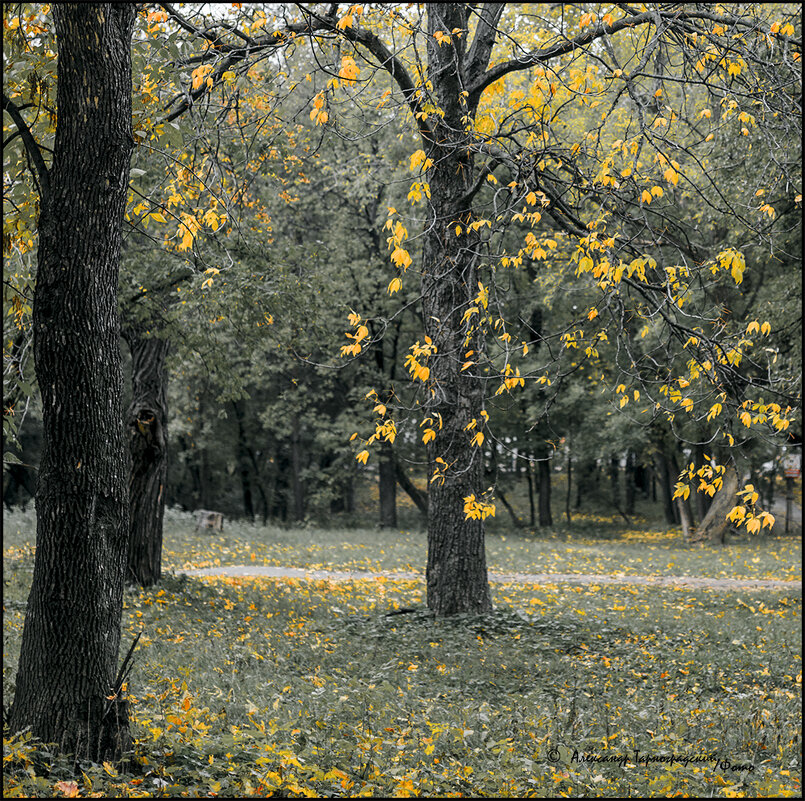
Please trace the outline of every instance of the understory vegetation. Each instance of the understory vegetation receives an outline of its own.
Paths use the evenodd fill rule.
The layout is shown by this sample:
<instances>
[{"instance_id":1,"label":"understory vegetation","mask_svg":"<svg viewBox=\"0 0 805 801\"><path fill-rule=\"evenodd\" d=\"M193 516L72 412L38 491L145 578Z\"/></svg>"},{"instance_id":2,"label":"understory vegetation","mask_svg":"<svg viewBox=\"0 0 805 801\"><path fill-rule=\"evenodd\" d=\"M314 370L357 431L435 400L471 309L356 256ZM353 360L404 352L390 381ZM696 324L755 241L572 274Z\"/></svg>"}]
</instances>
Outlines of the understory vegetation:
<instances>
[{"instance_id":1,"label":"understory vegetation","mask_svg":"<svg viewBox=\"0 0 805 801\"><path fill-rule=\"evenodd\" d=\"M165 579L153 589L131 588L125 593L123 654L140 631L128 688L136 752L127 773L110 764L83 764L80 771L26 735L4 738L4 796L436 796L801 796L801 590L727 590L638 586L493 583L493 614L435 619L424 606L424 581L377 578L350 581L182 576L182 568L249 563L370 570L421 570L425 545L421 532L266 528L228 521L223 535L196 534L192 516L169 510L165 530ZM564 532L538 537L509 532L488 536L489 571L616 573L800 580L801 544L792 538L736 543L723 549L684 547L679 534L639 527L615 538L615 521L588 520L573 537ZM4 697L11 698L33 561L34 521L32 513L12 512L4 517Z\"/></svg>"}]
</instances>

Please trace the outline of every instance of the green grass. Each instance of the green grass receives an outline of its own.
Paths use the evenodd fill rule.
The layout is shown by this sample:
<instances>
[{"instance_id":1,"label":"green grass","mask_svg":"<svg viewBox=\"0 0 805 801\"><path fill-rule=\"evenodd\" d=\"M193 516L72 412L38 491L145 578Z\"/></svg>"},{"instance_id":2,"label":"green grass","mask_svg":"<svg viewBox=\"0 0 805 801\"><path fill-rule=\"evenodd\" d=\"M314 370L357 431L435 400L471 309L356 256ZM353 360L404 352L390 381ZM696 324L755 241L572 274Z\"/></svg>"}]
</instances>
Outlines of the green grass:
<instances>
[{"instance_id":1,"label":"green grass","mask_svg":"<svg viewBox=\"0 0 805 801\"><path fill-rule=\"evenodd\" d=\"M607 574L760 578L801 581L801 539L794 537L767 538L733 537L728 547L686 547L678 530L653 529L646 519L634 519L633 528L625 529L619 521L599 516L576 516L574 527L538 534L500 529L487 534L487 561L490 572ZM319 568L424 572L427 554L426 537L421 531L403 531L374 528L338 529L265 527L238 521L226 521L223 534L196 534L193 516L176 510L166 510L163 564L167 571L213 566L249 564ZM4 548L29 547L35 525L32 511L4 513Z\"/></svg>"},{"instance_id":2,"label":"green grass","mask_svg":"<svg viewBox=\"0 0 805 801\"><path fill-rule=\"evenodd\" d=\"M247 796L290 795L651 796L682 795L763 797L801 794L801 592L691 590L639 586L493 585L495 614L435 621L424 607L424 582L376 579L348 582L170 577L158 588L126 592L124 615L124 645L143 630L130 688L140 774L125 775L90 764L77 776L44 749L17 738L5 742L4 795L53 795L75 786L81 795ZM582 540L491 534L488 545L490 569L569 572L660 572L663 568L683 574L793 578L794 544L780 540L742 542L725 549L684 549L677 540L644 532L606 541L595 536L594 520ZM193 535L189 519L171 512L165 529L170 565L255 561L270 564L422 570L424 545L421 533L271 529L231 524L223 536ZM31 524L16 513L5 518L4 695L11 698L32 563ZM674 756L689 763L649 761ZM388 616L402 605L416 611Z\"/></svg>"}]
</instances>

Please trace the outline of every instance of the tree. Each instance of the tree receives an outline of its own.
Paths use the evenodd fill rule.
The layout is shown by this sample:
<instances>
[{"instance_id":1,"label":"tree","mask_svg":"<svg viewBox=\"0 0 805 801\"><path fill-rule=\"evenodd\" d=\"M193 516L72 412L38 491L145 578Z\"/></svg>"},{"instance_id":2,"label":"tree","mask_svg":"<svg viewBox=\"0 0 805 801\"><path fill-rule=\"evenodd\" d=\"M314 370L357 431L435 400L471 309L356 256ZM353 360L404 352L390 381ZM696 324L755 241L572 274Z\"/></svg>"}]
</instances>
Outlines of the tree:
<instances>
[{"instance_id":1,"label":"tree","mask_svg":"<svg viewBox=\"0 0 805 801\"><path fill-rule=\"evenodd\" d=\"M127 460L122 423L122 383L117 302L118 269L130 158L134 143L131 121L131 45L135 14L132 4L55 4L52 10L58 45L57 123L52 163L48 168L15 97L3 97L3 106L16 125L32 163L40 189L39 248L33 315L35 369L42 395L44 438L37 493L37 548L10 721L13 732L29 727L34 735L70 753L97 761L120 758L130 747L127 709L116 681L128 532Z\"/></svg>"}]
</instances>

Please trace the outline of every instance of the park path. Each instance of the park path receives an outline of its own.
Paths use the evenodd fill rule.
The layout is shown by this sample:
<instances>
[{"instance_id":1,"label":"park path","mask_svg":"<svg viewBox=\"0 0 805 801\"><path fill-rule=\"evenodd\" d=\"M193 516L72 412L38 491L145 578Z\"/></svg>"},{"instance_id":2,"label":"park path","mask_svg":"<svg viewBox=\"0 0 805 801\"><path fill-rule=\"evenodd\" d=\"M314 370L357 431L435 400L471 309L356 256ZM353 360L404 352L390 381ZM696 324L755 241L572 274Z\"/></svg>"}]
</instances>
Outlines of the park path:
<instances>
[{"instance_id":1,"label":"park path","mask_svg":"<svg viewBox=\"0 0 805 801\"><path fill-rule=\"evenodd\" d=\"M802 591L802 582L765 579L744 579L716 578L697 576L652 576L617 574L578 574L556 573L541 574L525 573L499 573L489 572L489 581L496 583L544 584L624 585L633 584L674 587L707 588L726 590L761 589ZM204 576L298 578L310 580L346 581L359 579L424 580L424 574L402 571L376 572L349 570L344 571L252 565L234 565L192 569L183 569L176 572L194 576Z\"/></svg>"}]
</instances>

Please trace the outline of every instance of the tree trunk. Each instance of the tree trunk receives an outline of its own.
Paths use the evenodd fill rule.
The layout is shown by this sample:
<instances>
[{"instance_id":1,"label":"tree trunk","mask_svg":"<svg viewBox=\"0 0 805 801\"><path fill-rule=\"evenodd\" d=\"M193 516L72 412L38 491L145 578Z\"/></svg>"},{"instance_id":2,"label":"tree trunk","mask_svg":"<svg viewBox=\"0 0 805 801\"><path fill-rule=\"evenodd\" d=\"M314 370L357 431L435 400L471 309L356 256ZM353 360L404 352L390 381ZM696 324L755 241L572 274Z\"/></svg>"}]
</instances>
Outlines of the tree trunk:
<instances>
[{"instance_id":1,"label":"tree trunk","mask_svg":"<svg viewBox=\"0 0 805 801\"><path fill-rule=\"evenodd\" d=\"M571 515L571 496L572 474L572 457L568 453L567 464L567 484L565 500L565 509L566 521L568 525L571 525L572 520Z\"/></svg>"},{"instance_id":2,"label":"tree trunk","mask_svg":"<svg viewBox=\"0 0 805 801\"><path fill-rule=\"evenodd\" d=\"M304 517L304 498L301 474L302 468L302 456L300 422L298 415L294 414L292 418L291 443L291 485L293 516L294 521L302 521Z\"/></svg>"},{"instance_id":3,"label":"tree trunk","mask_svg":"<svg viewBox=\"0 0 805 801\"><path fill-rule=\"evenodd\" d=\"M711 499L705 492L696 492L696 500L697 512L699 520L704 520L710 507ZM696 456L696 463L697 467L703 466L706 460L703 446L697 445L695 450Z\"/></svg>"},{"instance_id":4,"label":"tree trunk","mask_svg":"<svg viewBox=\"0 0 805 801\"><path fill-rule=\"evenodd\" d=\"M656 457L657 465L657 471L660 484L660 490L662 498L665 517L667 525L675 525L679 522L672 498L671 477L671 470L667 456L662 450Z\"/></svg>"},{"instance_id":5,"label":"tree trunk","mask_svg":"<svg viewBox=\"0 0 805 801\"><path fill-rule=\"evenodd\" d=\"M129 527L128 464L121 411L123 383L117 296L121 235L132 146L131 43L135 14L133 4L53 4L58 50L57 126L52 167L42 192L37 275L33 315L35 364L43 405L43 446L37 492L37 547L10 720L14 733L27 727L44 742L57 742L59 750L96 761L115 760L130 748L127 705L120 695L109 701L115 690Z\"/></svg>"},{"instance_id":6,"label":"tree trunk","mask_svg":"<svg viewBox=\"0 0 805 801\"><path fill-rule=\"evenodd\" d=\"M427 521L428 507L428 494L418 489L413 483L406 473L403 467L395 457L395 470L397 480L400 486L409 496L413 501L422 515L425 522Z\"/></svg>"},{"instance_id":7,"label":"tree trunk","mask_svg":"<svg viewBox=\"0 0 805 801\"><path fill-rule=\"evenodd\" d=\"M528 487L529 507L529 525L533 528L536 524L534 496L533 463L530 457L526 469L526 475Z\"/></svg>"},{"instance_id":8,"label":"tree trunk","mask_svg":"<svg viewBox=\"0 0 805 801\"><path fill-rule=\"evenodd\" d=\"M538 461L538 495L539 523L540 527L549 527L553 525L551 506L551 464L549 458L543 458Z\"/></svg>"},{"instance_id":9,"label":"tree trunk","mask_svg":"<svg viewBox=\"0 0 805 801\"><path fill-rule=\"evenodd\" d=\"M129 536L127 578L146 587L157 583L161 576L161 558L167 472L167 381L165 363L169 347L169 341L153 337L146 337L143 331L128 327L123 332L131 350L132 362L132 398L126 417L130 452L132 461L129 483L130 507L130 532Z\"/></svg>"},{"instance_id":10,"label":"tree trunk","mask_svg":"<svg viewBox=\"0 0 805 801\"><path fill-rule=\"evenodd\" d=\"M636 456L633 450L628 450L627 455L624 477L625 489L625 513L629 516L634 514L635 510L636 478Z\"/></svg>"},{"instance_id":11,"label":"tree trunk","mask_svg":"<svg viewBox=\"0 0 805 801\"><path fill-rule=\"evenodd\" d=\"M233 408L237 425L238 434L237 451L237 461L242 491L244 514L250 521L254 521L254 508L251 484L251 471L250 464L254 464L254 458L250 451L245 430L245 419L244 400L233 401Z\"/></svg>"},{"instance_id":12,"label":"tree trunk","mask_svg":"<svg viewBox=\"0 0 805 801\"><path fill-rule=\"evenodd\" d=\"M440 475L429 484L427 591L427 605L438 617L459 613L483 613L492 609L485 557L484 520L465 516L465 497L481 499L483 490L483 464L481 448L471 446L466 426L476 419L479 429L483 424L483 378L471 369L460 371L466 351L479 351L480 340L476 319L461 320L478 292L478 262L481 254L479 233L467 229L473 218L467 194L474 180L473 142L464 120L469 113L465 89L464 37L453 36L449 42L439 42L434 33L469 29L465 3L428 3L428 73L433 84L433 97L441 112L428 117L429 130L422 130L424 151L432 163L427 170L431 201L424 232L421 283L425 330L435 349L430 358L426 414L442 423L428 448L430 476ZM456 224L462 226L462 236L455 235Z\"/></svg>"},{"instance_id":13,"label":"tree trunk","mask_svg":"<svg viewBox=\"0 0 805 801\"><path fill-rule=\"evenodd\" d=\"M379 465L379 485L380 527L393 528L397 526L396 490L397 484L394 456L391 443L384 440L381 444L381 451Z\"/></svg>"},{"instance_id":14,"label":"tree trunk","mask_svg":"<svg viewBox=\"0 0 805 801\"><path fill-rule=\"evenodd\" d=\"M723 544L730 524L727 517L733 506L737 504L737 493L739 481L737 471L729 465L723 477L722 487L713 498L709 510L699 525L696 532L696 541L707 540L712 544Z\"/></svg>"},{"instance_id":15,"label":"tree trunk","mask_svg":"<svg viewBox=\"0 0 805 801\"><path fill-rule=\"evenodd\" d=\"M692 535L692 522L688 512L688 508L681 497L676 499L683 535L683 540L686 544L690 544Z\"/></svg>"},{"instance_id":16,"label":"tree trunk","mask_svg":"<svg viewBox=\"0 0 805 801\"><path fill-rule=\"evenodd\" d=\"M621 512L620 495L620 486L619 475L620 471L619 464L619 459L615 456L611 456L609 462L609 469L610 489L612 497L612 501L614 506L617 511Z\"/></svg>"}]
</instances>

